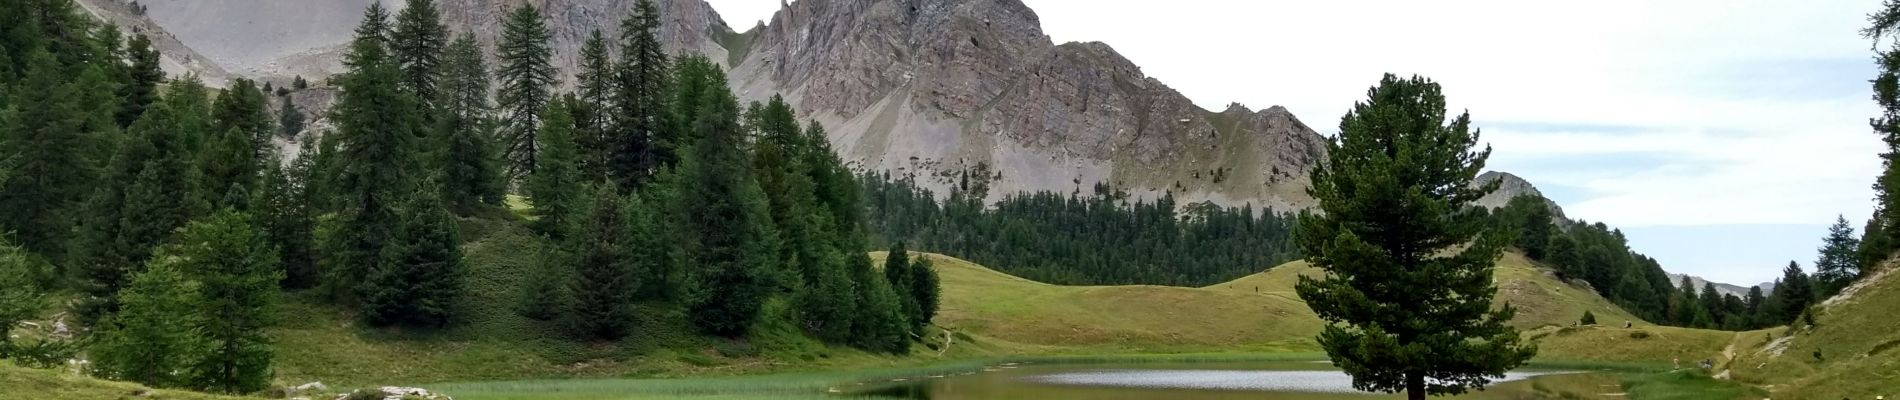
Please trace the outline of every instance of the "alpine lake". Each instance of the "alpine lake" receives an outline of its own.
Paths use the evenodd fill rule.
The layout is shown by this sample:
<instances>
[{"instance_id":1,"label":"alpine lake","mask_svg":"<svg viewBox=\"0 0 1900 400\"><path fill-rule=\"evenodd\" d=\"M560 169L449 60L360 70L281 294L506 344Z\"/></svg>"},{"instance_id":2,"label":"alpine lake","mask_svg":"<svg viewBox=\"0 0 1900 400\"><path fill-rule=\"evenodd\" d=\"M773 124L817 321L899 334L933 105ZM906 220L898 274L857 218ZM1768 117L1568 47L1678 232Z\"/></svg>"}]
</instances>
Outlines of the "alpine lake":
<instances>
[{"instance_id":1,"label":"alpine lake","mask_svg":"<svg viewBox=\"0 0 1900 400\"><path fill-rule=\"evenodd\" d=\"M1272 361L1268 362L1102 364L1054 364L1006 363L953 374L860 383L855 388L839 390L850 397L923 400L1030 399L1066 400L1071 399L1178 399L1182 400L1273 399L1366 399L1405 398L1402 394L1369 393L1353 390L1351 378L1324 361ZM1552 369L1526 369L1508 373L1503 379L1495 380L1483 390L1445 398L1460 399L1524 399L1621 397L1621 377L1615 373Z\"/></svg>"}]
</instances>

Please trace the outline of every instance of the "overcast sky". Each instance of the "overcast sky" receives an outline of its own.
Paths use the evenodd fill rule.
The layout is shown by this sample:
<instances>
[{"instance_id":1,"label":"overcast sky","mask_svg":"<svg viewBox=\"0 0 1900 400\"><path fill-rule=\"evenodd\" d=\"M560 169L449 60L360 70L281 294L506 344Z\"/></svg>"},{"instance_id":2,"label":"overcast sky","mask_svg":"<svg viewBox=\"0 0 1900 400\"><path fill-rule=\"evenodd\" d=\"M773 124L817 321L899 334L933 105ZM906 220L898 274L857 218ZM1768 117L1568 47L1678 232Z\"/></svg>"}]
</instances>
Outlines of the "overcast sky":
<instances>
[{"instance_id":1,"label":"overcast sky","mask_svg":"<svg viewBox=\"0 0 1900 400\"><path fill-rule=\"evenodd\" d=\"M1756 1L1736 0L1549 2L1503 1L1335 1L1171 0L1164 6L1136 0L1023 0L1036 10L1052 40L1104 42L1204 107L1218 109L1236 101L1257 109L1281 104L1323 133L1336 134L1339 117L1385 72L1425 75L1443 84L1453 109L1468 109L1495 151L1489 167L1522 175L1564 206L1568 216L1623 228L1634 250L1656 257L1666 269L1744 285L1773 280L1790 259L1809 267L1827 225L1843 214L1858 230L1871 212L1871 184L1879 168L1879 141L1866 124L1878 111L1870 99L1871 44L1856 33L1879 0ZM780 0L709 0L733 26L748 27L778 10Z\"/></svg>"}]
</instances>

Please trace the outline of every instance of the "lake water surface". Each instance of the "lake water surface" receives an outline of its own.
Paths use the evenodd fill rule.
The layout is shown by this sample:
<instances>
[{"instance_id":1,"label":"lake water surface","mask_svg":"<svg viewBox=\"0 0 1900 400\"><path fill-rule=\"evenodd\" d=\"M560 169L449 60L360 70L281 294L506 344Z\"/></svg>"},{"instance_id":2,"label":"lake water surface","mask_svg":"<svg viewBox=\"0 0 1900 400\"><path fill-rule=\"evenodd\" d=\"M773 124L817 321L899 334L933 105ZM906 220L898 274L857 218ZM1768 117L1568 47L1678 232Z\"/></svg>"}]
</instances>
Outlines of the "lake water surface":
<instances>
[{"instance_id":1,"label":"lake water surface","mask_svg":"<svg viewBox=\"0 0 1900 400\"><path fill-rule=\"evenodd\" d=\"M1247 363L1206 363L1107 365L1000 365L978 372L916 380L876 384L859 393L894 399L962 400L967 399L1041 399L1058 400L1081 399L1171 399L1192 400L1261 399L1360 399L1403 398L1399 395L1369 394L1353 390L1348 376L1323 362L1251 362ZM1450 398L1481 399L1601 398L1604 394L1621 395L1620 380L1615 374L1586 372L1525 370L1512 372L1483 391Z\"/></svg>"}]
</instances>

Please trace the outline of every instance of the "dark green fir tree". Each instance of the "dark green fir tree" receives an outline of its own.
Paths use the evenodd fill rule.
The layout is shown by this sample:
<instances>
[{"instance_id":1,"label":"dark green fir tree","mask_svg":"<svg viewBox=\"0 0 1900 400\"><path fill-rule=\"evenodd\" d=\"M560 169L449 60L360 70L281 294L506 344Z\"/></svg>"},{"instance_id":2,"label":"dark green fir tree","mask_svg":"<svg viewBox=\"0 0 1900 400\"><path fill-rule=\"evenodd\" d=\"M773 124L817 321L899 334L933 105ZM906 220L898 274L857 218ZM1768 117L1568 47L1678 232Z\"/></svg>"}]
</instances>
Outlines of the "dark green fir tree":
<instances>
[{"instance_id":1,"label":"dark green fir tree","mask_svg":"<svg viewBox=\"0 0 1900 400\"><path fill-rule=\"evenodd\" d=\"M1297 293L1328 325L1317 339L1336 365L1352 376L1355 390L1404 393L1412 400L1479 389L1530 359L1536 352L1508 323L1515 311L1512 307L1491 308L1496 291L1492 268L1504 245L1500 235L1488 234L1485 218L1461 207L1496 189L1496 184L1476 188L1470 184L1484 166L1490 150L1473 151L1479 140L1467 114L1446 120L1445 99L1438 84L1420 76L1407 79L1388 74L1341 121L1339 135L1328 143L1328 161L1313 171L1310 192L1324 212L1301 215L1297 243L1315 266L1329 273L1322 278L1302 277L1296 285Z\"/></svg>"}]
</instances>

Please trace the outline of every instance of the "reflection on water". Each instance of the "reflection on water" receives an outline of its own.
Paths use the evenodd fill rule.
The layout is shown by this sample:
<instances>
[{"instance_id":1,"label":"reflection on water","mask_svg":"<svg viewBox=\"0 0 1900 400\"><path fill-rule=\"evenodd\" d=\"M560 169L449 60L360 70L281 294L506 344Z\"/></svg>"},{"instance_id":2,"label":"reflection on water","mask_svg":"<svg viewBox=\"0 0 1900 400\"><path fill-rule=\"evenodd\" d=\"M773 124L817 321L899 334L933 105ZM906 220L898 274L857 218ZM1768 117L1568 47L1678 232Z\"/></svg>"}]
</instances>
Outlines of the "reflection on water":
<instances>
[{"instance_id":1,"label":"reflection on water","mask_svg":"<svg viewBox=\"0 0 1900 400\"><path fill-rule=\"evenodd\" d=\"M1358 399L1403 398L1399 395L1369 394L1353 390L1348 376L1322 363L1263 362L1250 363L1114 366L1092 365L1040 365L1009 369L990 369L978 374L904 382L856 394L895 399L932 400L996 399L1144 399L1159 398L1193 400L1257 399ZM1597 398L1603 395L1621 395L1619 379L1611 374L1550 371L1520 371L1507 374L1505 379L1493 383L1487 390L1452 398L1481 399Z\"/></svg>"},{"instance_id":2,"label":"reflection on water","mask_svg":"<svg viewBox=\"0 0 1900 400\"><path fill-rule=\"evenodd\" d=\"M1205 389L1267 391L1357 393L1349 376L1339 371L1269 371L1247 370L1098 370L1030 376L1024 379L1030 382L1064 385L1178 389ZM1500 382L1515 381L1537 376L1561 373L1560 372L1510 372Z\"/></svg>"}]
</instances>

